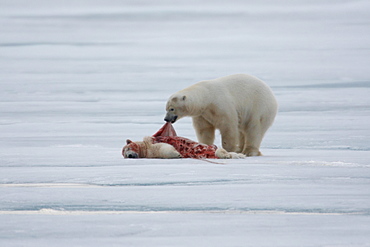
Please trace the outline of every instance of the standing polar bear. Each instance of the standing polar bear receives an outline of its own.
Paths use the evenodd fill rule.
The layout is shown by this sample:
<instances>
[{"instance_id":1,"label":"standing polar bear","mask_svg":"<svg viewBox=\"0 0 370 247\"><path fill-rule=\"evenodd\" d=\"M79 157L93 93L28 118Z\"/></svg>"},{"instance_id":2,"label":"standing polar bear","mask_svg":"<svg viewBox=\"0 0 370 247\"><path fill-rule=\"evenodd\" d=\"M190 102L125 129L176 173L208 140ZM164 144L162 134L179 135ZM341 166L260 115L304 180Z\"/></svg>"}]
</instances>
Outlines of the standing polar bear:
<instances>
[{"instance_id":1,"label":"standing polar bear","mask_svg":"<svg viewBox=\"0 0 370 247\"><path fill-rule=\"evenodd\" d=\"M259 149L265 133L272 124L277 113L278 105L276 100L269 86L257 78L250 75L242 74L236 74L211 80L202 81L175 93L169 98L166 107L167 113L164 120L173 123L177 120L185 116L191 116L193 120L193 124L199 142L209 145L213 144L215 137L215 130L219 129L221 134L222 142L222 147L229 152L240 152L248 156L257 156L262 155Z\"/></svg>"}]
</instances>

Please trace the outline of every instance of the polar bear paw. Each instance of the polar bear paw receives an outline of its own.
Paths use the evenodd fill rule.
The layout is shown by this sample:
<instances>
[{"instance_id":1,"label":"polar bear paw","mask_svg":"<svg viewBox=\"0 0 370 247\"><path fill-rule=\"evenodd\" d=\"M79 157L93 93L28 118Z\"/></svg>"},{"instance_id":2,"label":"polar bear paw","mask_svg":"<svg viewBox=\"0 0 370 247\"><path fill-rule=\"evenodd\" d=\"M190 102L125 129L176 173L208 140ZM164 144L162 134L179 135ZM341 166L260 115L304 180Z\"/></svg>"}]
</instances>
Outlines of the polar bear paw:
<instances>
[{"instance_id":1,"label":"polar bear paw","mask_svg":"<svg viewBox=\"0 0 370 247\"><path fill-rule=\"evenodd\" d=\"M221 159L242 159L246 157L244 154L232 152L228 152L224 149L222 148L218 148L215 153L216 156Z\"/></svg>"},{"instance_id":2,"label":"polar bear paw","mask_svg":"<svg viewBox=\"0 0 370 247\"><path fill-rule=\"evenodd\" d=\"M254 148L248 148L244 150L243 149L243 153L247 156L249 157L252 156L262 156L262 154L258 149Z\"/></svg>"}]
</instances>

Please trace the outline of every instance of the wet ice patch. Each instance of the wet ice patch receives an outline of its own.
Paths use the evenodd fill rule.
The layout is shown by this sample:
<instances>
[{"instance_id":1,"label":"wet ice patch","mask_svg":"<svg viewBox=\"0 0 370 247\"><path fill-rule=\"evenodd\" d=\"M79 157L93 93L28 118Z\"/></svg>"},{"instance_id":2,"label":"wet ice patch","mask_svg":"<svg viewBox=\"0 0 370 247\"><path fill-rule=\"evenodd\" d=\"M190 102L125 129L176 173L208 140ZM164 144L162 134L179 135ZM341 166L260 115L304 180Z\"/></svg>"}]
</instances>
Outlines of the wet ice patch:
<instances>
[{"instance_id":1,"label":"wet ice patch","mask_svg":"<svg viewBox=\"0 0 370 247\"><path fill-rule=\"evenodd\" d=\"M313 160L309 161L289 161L285 164L293 165L306 166L324 166L343 167L370 167L370 165L366 165L362 164L345 162L339 161L334 162L322 161L318 161ZM281 163L286 163L284 162L278 162Z\"/></svg>"}]
</instances>

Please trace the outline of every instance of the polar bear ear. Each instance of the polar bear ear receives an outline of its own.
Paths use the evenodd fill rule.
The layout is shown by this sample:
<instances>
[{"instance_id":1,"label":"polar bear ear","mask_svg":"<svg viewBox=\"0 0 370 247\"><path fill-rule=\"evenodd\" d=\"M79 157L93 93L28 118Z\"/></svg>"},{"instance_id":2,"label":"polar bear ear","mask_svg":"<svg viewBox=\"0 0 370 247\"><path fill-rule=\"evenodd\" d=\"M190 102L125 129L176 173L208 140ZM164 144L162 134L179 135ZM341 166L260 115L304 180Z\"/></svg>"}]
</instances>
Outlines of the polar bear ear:
<instances>
[{"instance_id":1,"label":"polar bear ear","mask_svg":"<svg viewBox=\"0 0 370 247\"><path fill-rule=\"evenodd\" d=\"M129 139L127 139L126 142L126 144L130 144L132 141Z\"/></svg>"},{"instance_id":2,"label":"polar bear ear","mask_svg":"<svg viewBox=\"0 0 370 247\"><path fill-rule=\"evenodd\" d=\"M183 102L186 98L186 97L185 94L182 98Z\"/></svg>"}]
</instances>

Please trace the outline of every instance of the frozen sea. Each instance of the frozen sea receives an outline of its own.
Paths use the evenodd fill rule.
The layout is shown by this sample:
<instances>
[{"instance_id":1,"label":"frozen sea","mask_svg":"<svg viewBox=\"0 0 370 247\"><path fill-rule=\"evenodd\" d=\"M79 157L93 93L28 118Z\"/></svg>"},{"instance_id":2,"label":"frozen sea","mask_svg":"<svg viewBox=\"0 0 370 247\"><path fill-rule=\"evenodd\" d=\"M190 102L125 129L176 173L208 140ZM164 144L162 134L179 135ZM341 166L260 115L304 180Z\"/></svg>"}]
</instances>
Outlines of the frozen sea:
<instances>
[{"instance_id":1,"label":"frozen sea","mask_svg":"<svg viewBox=\"0 0 370 247\"><path fill-rule=\"evenodd\" d=\"M370 2L362 0L243 1L239 0L221 1L78 0L74 1L24 0L0 0L0 246L256 246L289 246L362 247L370 245ZM241 160L222 160L217 164L191 159L174 160L122 159L120 152L127 138L138 140L157 131L163 124L166 100L172 93L201 80L211 79L235 73L247 73L257 76L270 85L277 97L280 107L277 119L262 143L263 157L252 157ZM190 118L185 118L173 125L179 135L196 140ZM219 133L215 144L220 145Z\"/></svg>"}]
</instances>

